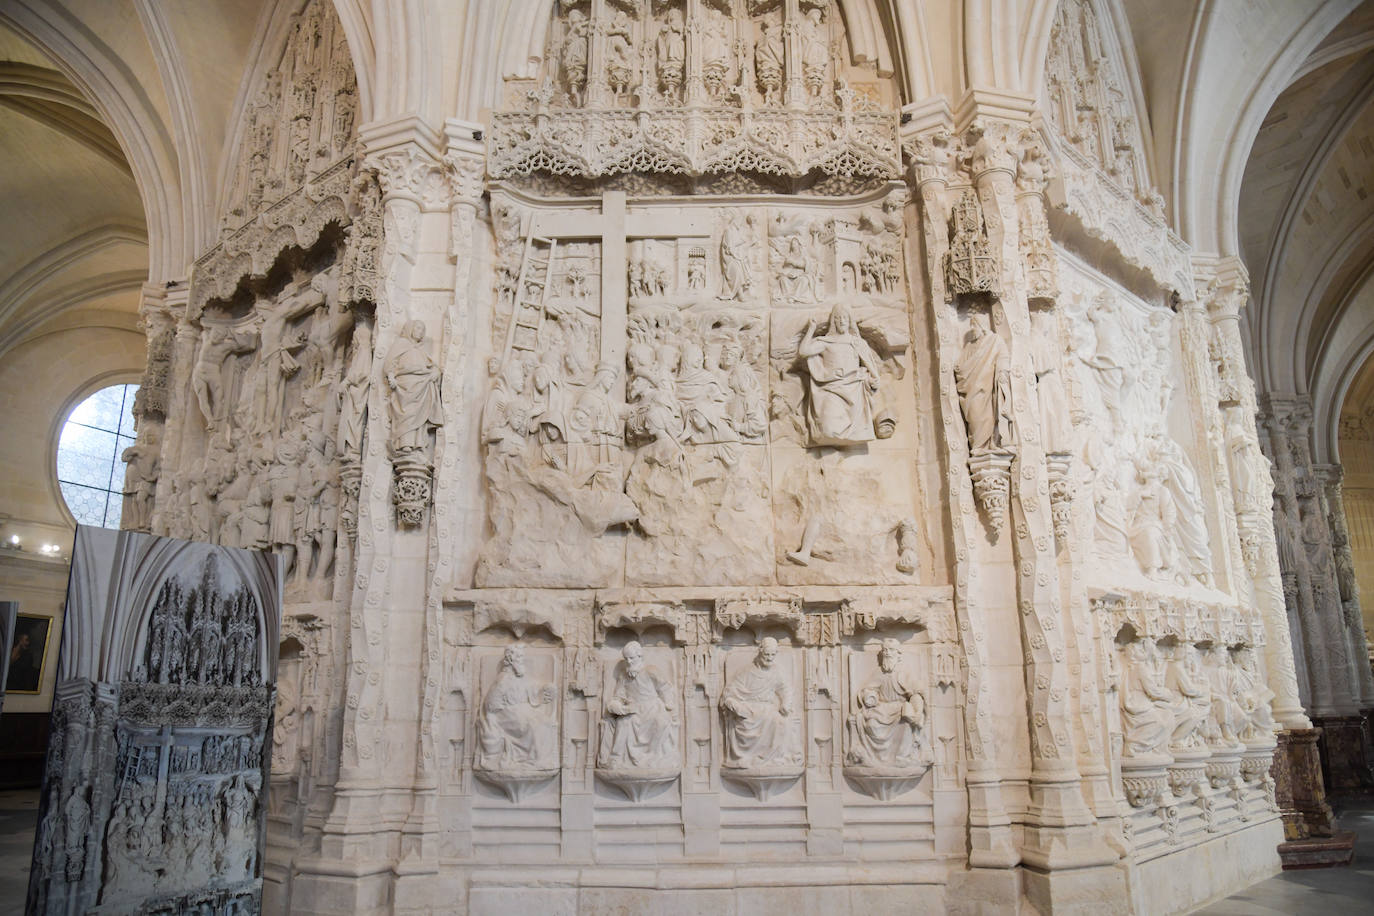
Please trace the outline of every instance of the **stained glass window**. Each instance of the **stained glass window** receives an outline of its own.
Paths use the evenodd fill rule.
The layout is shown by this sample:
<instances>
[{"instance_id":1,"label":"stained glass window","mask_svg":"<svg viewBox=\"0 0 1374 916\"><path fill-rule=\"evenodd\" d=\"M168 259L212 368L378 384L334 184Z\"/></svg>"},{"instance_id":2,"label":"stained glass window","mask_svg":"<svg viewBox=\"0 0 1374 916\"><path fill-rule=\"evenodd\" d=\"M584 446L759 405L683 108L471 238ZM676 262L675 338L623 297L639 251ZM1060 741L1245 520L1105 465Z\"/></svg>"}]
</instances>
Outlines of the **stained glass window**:
<instances>
[{"instance_id":1,"label":"stained glass window","mask_svg":"<svg viewBox=\"0 0 1374 916\"><path fill-rule=\"evenodd\" d=\"M71 412L63 426L57 449L57 475L63 498L75 519L81 524L111 528L119 528L122 506L125 464L120 455L135 442L132 408L138 384L124 384L104 388L83 401Z\"/></svg>"}]
</instances>

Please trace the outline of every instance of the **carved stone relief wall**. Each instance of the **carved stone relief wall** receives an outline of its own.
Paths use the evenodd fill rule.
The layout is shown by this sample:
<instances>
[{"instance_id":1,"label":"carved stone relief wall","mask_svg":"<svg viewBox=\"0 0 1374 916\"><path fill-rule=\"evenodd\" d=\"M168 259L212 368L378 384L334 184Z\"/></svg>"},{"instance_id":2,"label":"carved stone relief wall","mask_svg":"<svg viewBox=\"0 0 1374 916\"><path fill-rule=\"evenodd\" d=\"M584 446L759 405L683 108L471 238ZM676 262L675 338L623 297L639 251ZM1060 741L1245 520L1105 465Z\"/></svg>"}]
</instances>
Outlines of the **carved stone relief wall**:
<instances>
[{"instance_id":1,"label":"carved stone relief wall","mask_svg":"<svg viewBox=\"0 0 1374 916\"><path fill-rule=\"evenodd\" d=\"M957 648L948 588L909 585L884 587L720 587L538 591L519 589L455 590L445 598L444 729L448 736L440 788L444 854L471 861L540 862L546 857L623 864L652 860L667 867L718 854L757 856L760 848L804 856L850 855L874 863L931 856L930 835L948 828L934 823L932 806L957 773ZM862 825L881 808L905 825L882 839L863 840ZM764 804L776 816L766 838L753 825ZM534 813L564 811L561 820Z\"/></svg>"},{"instance_id":2,"label":"carved stone relief wall","mask_svg":"<svg viewBox=\"0 0 1374 916\"><path fill-rule=\"evenodd\" d=\"M739 875L766 868L769 887L867 884L952 901L971 870L1048 881L1067 869L1125 901L1124 872L1181 863L1211 839L1269 851L1278 826L1265 776L1276 718L1300 713L1266 605L1266 531L1243 373L1186 249L1156 208L1121 64L1087 1L1060 8L1042 118L975 104L973 114L897 105L896 84L851 53L850 30L871 29L852 4L817 0L581 0L553 3L545 53L512 79L489 125L447 121L443 135L370 126L367 154L312 157L298 190L227 217L229 230L167 307L175 331L152 527L279 551L287 578L265 875L281 906L389 899L397 909L442 909L457 884L469 909L529 909L534 886L564 902L634 868L665 888L741 893ZM307 131L320 137L332 109L315 107ZM279 79L298 82L291 41Z\"/></svg>"},{"instance_id":3,"label":"carved stone relief wall","mask_svg":"<svg viewBox=\"0 0 1374 916\"><path fill-rule=\"evenodd\" d=\"M866 200L817 200L807 208L781 200L730 208L634 202L617 227L596 210L494 194L499 246L517 248L499 284L491 386L482 418L491 529L476 570L480 586L603 587L613 585L896 583L914 581L922 497L910 472L894 472L893 459L916 450L913 391L901 383L910 373L909 333L903 300L901 191ZM590 226L625 234L624 279L605 277L604 241L558 235ZM624 312L611 315L606 287L613 282ZM525 227L499 235L502 220Z\"/></svg>"},{"instance_id":4,"label":"carved stone relief wall","mask_svg":"<svg viewBox=\"0 0 1374 916\"><path fill-rule=\"evenodd\" d=\"M332 4L311 0L289 16L275 60L251 93L238 130L235 164L222 193L219 240L196 260L189 285L167 290L145 309L144 321L159 356L157 399L145 403L137 449L150 447L159 464L150 481L130 471L129 498L146 501L151 531L221 545L272 551L281 558L285 603L281 640L271 639L272 656L282 653L282 687L273 711L277 728L262 756L275 762L270 788L259 775L243 785L272 791L264 808L267 862L252 866L274 883L297 850L307 813L338 778L347 599L353 591L365 457L374 449L385 458L391 524L410 524L430 507L437 414L436 342L430 328L400 328L382 336L376 307L384 292L384 206L377 164L362 165L357 139L358 88L344 34Z\"/></svg>"},{"instance_id":5,"label":"carved stone relief wall","mask_svg":"<svg viewBox=\"0 0 1374 916\"><path fill-rule=\"evenodd\" d=\"M894 177L901 171L891 82L878 77L871 62L851 63L840 4L827 0L786 0L759 4L750 0L627 0L574 0L558 3L538 82L507 81L508 105L493 117L490 174L501 179L536 174L601 176L633 172L692 177L720 175Z\"/></svg>"},{"instance_id":6,"label":"carved stone relief wall","mask_svg":"<svg viewBox=\"0 0 1374 916\"><path fill-rule=\"evenodd\" d=\"M1271 704L1273 693L1265 683L1259 652L1264 643L1264 626L1257 616L1235 607L1109 592L1093 598L1093 611L1103 634L1104 668L1110 673L1102 688L1114 705L1108 721L1120 747L1119 770L1125 797L1131 809L1122 826L1137 855L1153 855L1201 836L1225 832L1277 810L1270 770L1276 745Z\"/></svg>"},{"instance_id":7,"label":"carved stone relief wall","mask_svg":"<svg viewBox=\"0 0 1374 916\"><path fill-rule=\"evenodd\" d=\"M1092 493L1094 550L1101 561L1101 583L1120 575L1186 588L1216 586L1214 544L1219 542L1209 528L1210 507L1202 494L1210 478L1199 473L1199 438L1186 390L1180 390L1183 364L1179 341L1180 318L1164 306L1151 307L1118 287L1095 280L1072 259L1064 259L1062 272L1067 322L1052 338L1064 371L1071 424L1068 442L1076 456L1076 478L1082 491Z\"/></svg>"},{"instance_id":8,"label":"carved stone relief wall","mask_svg":"<svg viewBox=\"0 0 1374 916\"><path fill-rule=\"evenodd\" d=\"M40 914L80 911L180 913L200 911L258 913L262 887L262 837L279 608L276 561L270 555L83 527L78 530L68 615L28 901L29 910Z\"/></svg>"}]
</instances>

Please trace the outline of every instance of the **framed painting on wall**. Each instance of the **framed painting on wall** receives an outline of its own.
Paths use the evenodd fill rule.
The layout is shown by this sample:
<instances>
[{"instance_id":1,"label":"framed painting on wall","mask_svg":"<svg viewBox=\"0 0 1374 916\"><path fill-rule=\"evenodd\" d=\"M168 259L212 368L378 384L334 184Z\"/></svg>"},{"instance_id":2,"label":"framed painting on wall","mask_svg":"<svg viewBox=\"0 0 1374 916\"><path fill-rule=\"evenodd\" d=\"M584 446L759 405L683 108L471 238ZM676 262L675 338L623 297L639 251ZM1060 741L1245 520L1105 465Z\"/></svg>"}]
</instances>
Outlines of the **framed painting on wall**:
<instances>
[{"instance_id":1,"label":"framed painting on wall","mask_svg":"<svg viewBox=\"0 0 1374 916\"><path fill-rule=\"evenodd\" d=\"M44 671L47 645L53 620L51 616L21 614L16 614L13 636L9 643L8 670L6 678L6 694L36 694L40 692Z\"/></svg>"}]
</instances>

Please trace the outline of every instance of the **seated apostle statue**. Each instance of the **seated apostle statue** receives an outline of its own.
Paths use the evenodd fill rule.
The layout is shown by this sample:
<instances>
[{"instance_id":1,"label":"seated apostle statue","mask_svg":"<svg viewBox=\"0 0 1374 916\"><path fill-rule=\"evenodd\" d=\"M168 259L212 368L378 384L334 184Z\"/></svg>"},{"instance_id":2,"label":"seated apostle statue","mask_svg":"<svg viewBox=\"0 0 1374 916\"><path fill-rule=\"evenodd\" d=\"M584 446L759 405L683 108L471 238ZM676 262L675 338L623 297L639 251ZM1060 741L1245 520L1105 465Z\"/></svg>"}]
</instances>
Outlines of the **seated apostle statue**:
<instances>
[{"instance_id":1,"label":"seated apostle statue","mask_svg":"<svg viewBox=\"0 0 1374 916\"><path fill-rule=\"evenodd\" d=\"M723 721L724 749L724 767L733 769L750 770L780 768L799 768L803 762L800 737L791 717L794 707L793 692L786 676L775 664L778 652L778 641L770 636L761 641L754 663L733 678L723 692L720 704Z\"/></svg>"},{"instance_id":2,"label":"seated apostle statue","mask_svg":"<svg viewBox=\"0 0 1374 916\"><path fill-rule=\"evenodd\" d=\"M897 639L884 639L879 655L879 669L861 687L854 699L854 710L848 719L849 745L845 762L852 766L875 767L917 768L927 762L923 738L926 717L925 702L910 671L900 668L902 651Z\"/></svg>"},{"instance_id":3,"label":"seated apostle statue","mask_svg":"<svg viewBox=\"0 0 1374 916\"><path fill-rule=\"evenodd\" d=\"M529 677L524 646L515 645L506 648L499 672L487 694L476 724L477 750L476 768L494 772L512 772L556 769L558 765L555 690L552 684L538 682Z\"/></svg>"},{"instance_id":4,"label":"seated apostle statue","mask_svg":"<svg viewBox=\"0 0 1374 916\"><path fill-rule=\"evenodd\" d=\"M630 641L622 650L622 660L616 667L614 689L605 704L596 766L605 769L674 769L678 766L676 710L673 699L673 686L656 668L645 663L643 649L638 641Z\"/></svg>"}]
</instances>

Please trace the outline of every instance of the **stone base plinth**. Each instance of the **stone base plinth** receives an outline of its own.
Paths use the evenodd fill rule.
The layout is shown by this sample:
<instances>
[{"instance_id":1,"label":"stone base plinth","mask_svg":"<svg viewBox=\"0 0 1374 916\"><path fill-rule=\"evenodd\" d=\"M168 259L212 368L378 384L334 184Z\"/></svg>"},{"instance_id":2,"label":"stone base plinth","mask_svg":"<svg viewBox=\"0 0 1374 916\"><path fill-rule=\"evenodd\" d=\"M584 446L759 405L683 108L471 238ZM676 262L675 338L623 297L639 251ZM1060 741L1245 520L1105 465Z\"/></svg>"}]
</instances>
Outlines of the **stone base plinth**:
<instances>
[{"instance_id":1,"label":"stone base plinth","mask_svg":"<svg viewBox=\"0 0 1374 916\"><path fill-rule=\"evenodd\" d=\"M1356 836L1355 831L1340 831L1329 837L1311 837L1307 839L1281 843L1278 848L1284 870L1323 868L1349 865L1353 861Z\"/></svg>"},{"instance_id":2,"label":"stone base plinth","mask_svg":"<svg viewBox=\"0 0 1374 916\"><path fill-rule=\"evenodd\" d=\"M1334 815L1326 799L1318 742L1322 730L1314 728L1288 730L1280 733L1278 747L1275 752L1272 774L1275 784L1275 796L1283 821L1285 839L1292 842L1314 836L1331 836L1335 831Z\"/></svg>"},{"instance_id":3,"label":"stone base plinth","mask_svg":"<svg viewBox=\"0 0 1374 916\"><path fill-rule=\"evenodd\" d=\"M1129 867L1130 907L1126 908L1104 901L1097 912L1130 912L1138 916L1186 912L1214 900L1221 899L1278 873L1281 865L1277 850L1283 832L1279 819L1271 818L1253 826L1179 849Z\"/></svg>"},{"instance_id":4,"label":"stone base plinth","mask_svg":"<svg viewBox=\"0 0 1374 916\"><path fill-rule=\"evenodd\" d=\"M1313 722L1323 731L1320 743L1322 770L1328 792L1332 794L1361 794L1374 788L1374 749L1370 745L1367 723L1364 714L1341 716L1314 717Z\"/></svg>"}]
</instances>

